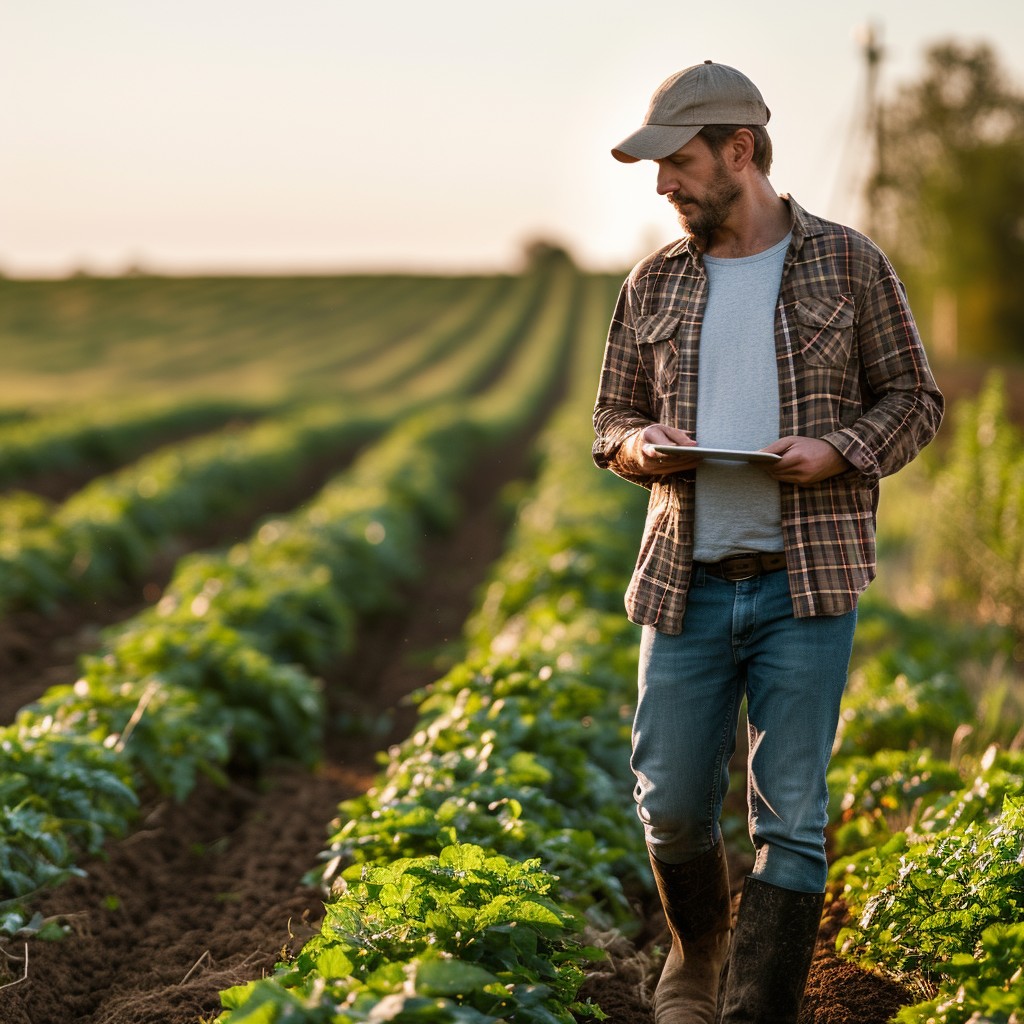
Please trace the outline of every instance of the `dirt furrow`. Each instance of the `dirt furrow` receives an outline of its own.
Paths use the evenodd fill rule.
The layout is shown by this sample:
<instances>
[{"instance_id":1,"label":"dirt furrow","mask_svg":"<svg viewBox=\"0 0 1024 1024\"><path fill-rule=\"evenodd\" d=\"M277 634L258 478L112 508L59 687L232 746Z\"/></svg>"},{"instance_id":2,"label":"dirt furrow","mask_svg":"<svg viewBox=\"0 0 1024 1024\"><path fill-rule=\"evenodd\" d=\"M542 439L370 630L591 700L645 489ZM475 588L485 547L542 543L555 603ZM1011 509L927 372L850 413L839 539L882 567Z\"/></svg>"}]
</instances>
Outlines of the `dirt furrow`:
<instances>
[{"instance_id":1,"label":"dirt furrow","mask_svg":"<svg viewBox=\"0 0 1024 1024\"><path fill-rule=\"evenodd\" d=\"M68 684L76 679L78 658L97 649L102 628L126 620L157 600L172 574L177 559L190 552L219 546L249 535L256 523L266 515L287 513L312 497L330 477L343 470L352 460L357 448L351 446L311 463L293 482L258 501L248 501L241 495L237 513L220 517L201 531L169 540L142 578L126 584L120 594L107 599L70 603L50 613L17 610L0 616L0 724L11 723L19 710L53 685Z\"/></svg>"},{"instance_id":2,"label":"dirt furrow","mask_svg":"<svg viewBox=\"0 0 1024 1024\"><path fill-rule=\"evenodd\" d=\"M88 877L67 883L39 903L39 910L68 919L73 933L59 943L31 943L28 980L0 991L0 1018L8 1024L191 1024L218 1011L220 989L270 970L284 948L298 949L323 911L319 893L298 884L302 874L314 864L339 801L366 789L376 774L375 752L409 733L411 711L398 706L403 695L436 679L449 658L488 569L501 550L507 525L498 499L502 485L527 471L528 445L519 437L482 462L463 494L464 513L455 532L428 542L422 581L409 596L408 611L367 625L357 655L324 678L332 698L329 716L389 723L391 728L361 735L332 732L323 766L313 774L285 764L258 779L233 779L229 789L205 782L182 804L158 800L148 805L136 833L109 846L106 858L87 865ZM6 971L13 980L21 966L12 961Z\"/></svg>"}]
</instances>

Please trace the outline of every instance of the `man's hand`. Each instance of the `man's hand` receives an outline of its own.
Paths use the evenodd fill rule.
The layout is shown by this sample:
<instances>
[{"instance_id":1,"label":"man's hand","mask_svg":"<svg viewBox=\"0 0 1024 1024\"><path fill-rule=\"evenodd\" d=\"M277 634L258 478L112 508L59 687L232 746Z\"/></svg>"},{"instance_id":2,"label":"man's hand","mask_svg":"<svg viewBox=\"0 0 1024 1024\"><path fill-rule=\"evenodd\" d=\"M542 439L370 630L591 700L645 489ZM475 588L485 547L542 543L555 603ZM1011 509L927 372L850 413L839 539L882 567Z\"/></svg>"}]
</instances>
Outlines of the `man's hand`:
<instances>
[{"instance_id":1,"label":"man's hand","mask_svg":"<svg viewBox=\"0 0 1024 1024\"><path fill-rule=\"evenodd\" d=\"M780 455L780 460L765 467L769 475L779 481L804 485L814 484L850 469L851 465L832 444L820 439L797 436L789 436L780 439L767 446L762 450Z\"/></svg>"},{"instance_id":2,"label":"man's hand","mask_svg":"<svg viewBox=\"0 0 1024 1024\"><path fill-rule=\"evenodd\" d=\"M629 439L623 447L623 453L631 469L642 475L662 476L695 468L701 462L699 457L661 453L654 450L654 444L665 444L691 446L697 444L686 431L664 424L651 424Z\"/></svg>"}]
</instances>

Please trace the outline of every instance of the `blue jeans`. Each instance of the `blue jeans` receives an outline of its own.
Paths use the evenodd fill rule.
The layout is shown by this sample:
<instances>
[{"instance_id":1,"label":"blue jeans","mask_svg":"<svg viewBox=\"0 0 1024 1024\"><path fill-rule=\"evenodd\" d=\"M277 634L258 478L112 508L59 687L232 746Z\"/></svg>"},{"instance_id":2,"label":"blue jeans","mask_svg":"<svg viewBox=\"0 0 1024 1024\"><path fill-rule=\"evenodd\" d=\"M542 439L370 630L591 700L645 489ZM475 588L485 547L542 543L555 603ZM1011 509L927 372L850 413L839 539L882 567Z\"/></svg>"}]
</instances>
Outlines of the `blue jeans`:
<instances>
[{"instance_id":1,"label":"blue jeans","mask_svg":"<svg viewBox=\"0 0 1024 1024\"><path fill-rule=\"evenodd\" d=\"M748 825L756 856L753 875L770 884L805 892L823 892L827 873L824 838L828 795L826 779L852 647L857 611L834 617L794 618L785 570L734 583L709 575L696 565L681 635L667 635L645 626L641 639L638 702L633 728L632 767L637 780L634 794L651 852L665 863L682 863L698 856L718 842L722 802L729 785L729 762L735 750L739 711L746 695L749 742L748 769Z\"/></svg>"}]
</instances>

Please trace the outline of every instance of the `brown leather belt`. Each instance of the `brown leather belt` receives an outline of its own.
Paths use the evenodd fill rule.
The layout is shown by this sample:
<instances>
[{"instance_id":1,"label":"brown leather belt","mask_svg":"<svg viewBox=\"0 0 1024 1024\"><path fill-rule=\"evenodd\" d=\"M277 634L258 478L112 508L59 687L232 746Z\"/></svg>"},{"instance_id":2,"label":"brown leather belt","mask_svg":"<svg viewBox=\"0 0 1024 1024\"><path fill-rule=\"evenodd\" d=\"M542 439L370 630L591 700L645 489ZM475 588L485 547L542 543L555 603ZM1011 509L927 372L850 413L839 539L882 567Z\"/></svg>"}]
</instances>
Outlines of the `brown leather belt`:
<instances>
[{"instance_id":1,"label":"brown leather belt","mask_svg":"<svg viewBox=\"0 0 1024 1024\"><path fill-rule=\"evenodd\" d=\"M773 553L763 553L751 552L734 555L714 563L698 562L694 563L696 567L704 568L705 573L731 581L740 581L750 579L764 574L781 570L786 568L786 557L783 552Z\"/></svg>"}]
</instances>

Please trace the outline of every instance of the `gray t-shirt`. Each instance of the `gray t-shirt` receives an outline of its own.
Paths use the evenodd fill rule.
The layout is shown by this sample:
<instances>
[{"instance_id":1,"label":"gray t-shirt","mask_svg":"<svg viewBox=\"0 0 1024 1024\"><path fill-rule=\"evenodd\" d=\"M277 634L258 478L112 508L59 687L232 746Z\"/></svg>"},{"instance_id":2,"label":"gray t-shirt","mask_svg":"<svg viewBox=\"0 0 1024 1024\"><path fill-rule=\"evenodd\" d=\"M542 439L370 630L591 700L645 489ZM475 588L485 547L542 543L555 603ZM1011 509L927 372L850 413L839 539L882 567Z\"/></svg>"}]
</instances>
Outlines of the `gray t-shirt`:
<instances>
[{"instance_id":1,"label":"gray t-shirt","mask_svg":"<svg viewBox=\"0 0 1024 1024\"><path fill-rule=\"evenodd\" d=\"M774 332L774 321L785 256L791 238L790 234L775 246L753 256L734 259L703 257L710 289L700 340L696 442L703 446L750 450L758 449L779 438L779 400ZM695 561L716 561L740 551L776 552L783 550L779 485L757 465L704 460L696 472Z\"/></svg>"}]
</instances>

